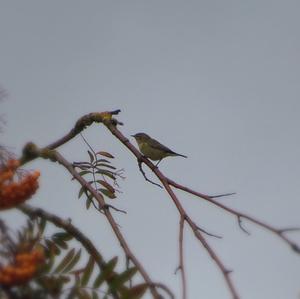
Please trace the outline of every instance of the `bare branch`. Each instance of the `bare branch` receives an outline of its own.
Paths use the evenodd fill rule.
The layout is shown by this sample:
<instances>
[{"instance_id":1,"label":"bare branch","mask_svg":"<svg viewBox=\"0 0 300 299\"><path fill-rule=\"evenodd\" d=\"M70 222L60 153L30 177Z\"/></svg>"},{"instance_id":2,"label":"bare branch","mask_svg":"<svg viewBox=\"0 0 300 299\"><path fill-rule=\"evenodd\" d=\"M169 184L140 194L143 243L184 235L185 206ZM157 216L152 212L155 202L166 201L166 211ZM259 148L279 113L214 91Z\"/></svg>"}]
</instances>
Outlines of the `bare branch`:
<instances>
[{"instance_id":1,"label":"bare branch","mask_svg":"<svg viewBox=\"0 0 300 299\"><path fill-rule=\"evenodd\" d=\"M103 211L105 216L113 230L123 249L126 255L132 262L137 268L147 284L149 285L152 294L154 298L158 299L160 296L156 289L153 286L153 282L148 274L142 265L139 261L135 256L129 247L117 224L109 210L110 209L104 208L107 206L104 200L102 195L101 195L81 176L77 173L71 163L68 162L62 155L55 151L51 153L51 158L55 157L56 161L66 168L75 179L83 186L88 190L99 203L100 207Z\"/></svg>"},{"instance_id":2,"label":"bare branch","mask_svg":"<svg viewBox=\"0 0 300 299\"><path fill-rule=\"evenodd\" d=\"M232 193L228 193L216 195L209 195L210 198L216 198L225 197L237 194L234 192Z\"/></svg>"},{"instance_id":3,"label":"bare branch","mask_svg":"<svg viewBox=\"0 0 300 299\"><path fill-rule=\"evenodd\" d=\"M213 234L207 231L202 228L201 229L198 225L197 228L197 229L209 236L214 237L219 239L223 239L221 238L223 237L215 234Z\"/></svg>"},{"instance_id":4,"label":"bare branch","mask_svg":"<svg viewBox=\"0 0 300 299\"><path fill-rule=\"evenodd\" d=\"M180 219L179 230L179 264L178 269L179 269L181 273L182 289L182 299L186 299L187 297L186 277L185 272L184 258L183 249L183 242L184 224L185 220L183 216L181 215Z\"/></svg>"},{"instance_id":5,"label":"bare branch","mask_svg":"<svg viewBox=\"0 0 300 299\"><path fill-rule=\"evenodd\" d=\"M285 228L277 230L282 233L289 232L296 232L300 231L300 228L298 227L292 227L288 228Z\"/></svg>"},{"instance_id":6,"label":"bare branch","mask_svg":"<svg viewBox=\"0 0 300 299\"><path fill-rule=\"evenodd\" d=\"M139 169L146 181L147 181L154 185L159 186L157 187L163 188L162 186L157 183L154 182L147 178L146 174L145 173L142 168L142 160L139 160L138 158L138 163Z\"/></svg>"},{"instance_id":7,"label":"bare branch","mask_svg":"<svg viewBox=\"0 0 300 299\"><path fill-rule=\"evenodd\" d=\"M68 141L94 122L102 122L110 131L118 139L136 156L139 162L139 167L145 179L153 184L158 185L149 180L142 169L141 163L145 163L155 174L159 179L175 205L180 215L193 231L195 236L207 251L222 273L227 284L234 299L238 299L239 297L235 288L231 280L230 274L232 271L227 269L215 252L206 241L201 232L208 234L207 232L199 228L188 215L179 201L177 197L171 188L171 186L201 198L236 216L238 221L239 226L245 233L250 234L242 225L242 218L249 221L274 233L290 246L295 252L300 253L300 249L298 245L286 237L284 233L297 229L277 229L270 225L246 214L237 211L215 200L216 198L233 195L235 193L229 193L212 196L206 195L179 184L164 176L156 166L149 160L142 156L135 146L132 145L129 141L116 127L119 122L111 117L112 112L104 113L93 113L86 115L79 119L75 126L66 136L44 148L44 150L48 151ZM127 256L137 267L148 285L154 286L149 277L129 249L126 243L108 209L103 209L105 215L111 225ZM101 208L105 207L104 199L97 194L93 194L95 190L83 179L76 173L71 164L65 161L57 152L54 159L48 154L48 158L58 161L67 168L72 175L84 186L91 192L99 203ZM31 157L32 149L32 144L30 144L25 152L29 154L23 162L24 163L37 157L33 154ZM156 292L155 288L151 288L152 294ZM115 111L116 114L120 111ZM156 295L160 296L157 292Z\"/></svg>"},{"instance_id":8,"label":"bare branch","mask_svg":"<svg viewBox=\"0 0 300 299\"><path fill-rule=\"evenodd\" d=\"M128 214L127 213L125 210L119 209L113 206L114 205L107 204L106 203L105 208L110 208L118 212L120 212L124 214Z\"/></svg>"},{"instance_id":9,"label":"bare branch","mask_svg":"<svg viewBox=\"0 0 300 299\"><path fill-rule=\"evenodd\" d=\"M156 175L159 177L165 188L168 193L172 199L180 214L184 218L191 228L194 233L195 237L200 241L203 246L207 251L218 267L222 273L230 291L234 299L239 299L239 297L231 279L232 278L228 275L233 271L227 269L223 264L220 259L214 251L207 242L200 232L197 226L187 214L177 198L175 194L170 187L166 179L161 172L157 169L158 170L155 170Z\"/></svg>"},{"instance_id":10,"label":"bare branch","mask_svg":"<svg viewBox=\"0 0 300 299\"><path fill-rule=\"evenodd\" d=\"M237 216L238 222L238 224L241 230L248 235L250 235L250 232L245 229L242 224L242 221L241 216Z\"/></svg>"},{"instance_id":11,"label":"bare branch","mask_svg":"<svg viewBox=\"0 0 300 299\"><path fill-rule=\"evenodd\" d=\"M118 226L113 217L108 209L104 209L104 213L112 228L121 245L127 256L139 270L139 271L149 286L153 283L149 276L141 264L134 255L129 247ZM87 183L74 169L70 163L66 160L56 151L56 157L58 162L66 168L77 180L82 186L86 186L87 189L92 193L94 197L99 203L101 207L105 207L106 205L105 201L104 201L102 196L99 196L99 193L89 184L85 184ZM152 293L155 298L159 298L159 295L153 286L151 289Z\"/></svg>"},{"instance_id":12,"label":"bare branch","mask_svg":"<svg viewBox=\"0 0 300 299\"><path fill-rule=\"evenodd\" d=\"M83 116L79 119L71 130L66 135L54 142L44 147L44 149L51 150L55 149L60 146L66 143L80 133L87 127L93 124L94 123L107 123L107 122L114 126L118 125L122 125L124 124L120 122L112 117L112 115L116 115L120 113L121 109L117 109L117 110L105 112L100 112L90 113ZM21 164L24 164L36 158L35 156L28 156L24 157L24 154L21 160Z\"/></svg>"},{"instance_id":13,"label":"bare branch","mask_svg":"<svg viewBox=\"0 0 300 299\"><path fill-rule=\"evenodd\" d=\"M114 125L106 124L107 128L111 131L111 133L119 139L136 157L147 165L156 175L159 179L163 185L165 189L170 196L177 209L180 214L180 218L182 216L189 225L193 231L195 236L201 243L215 262L222 273L224 277L226 283L234 299L240 299L229 275L232 271L227 269L223 264L212 248L210 246L200 232L197 226L188 215L179 201L177 197L173 191L170 186L171 184L169 179L163 175L157 167L150 161L142 156L139 152L128 140Z\"/></svg>"},{"instance_id":14,"label":"bare branch","mask_svg":"<svg viewBox=\"0 0 300 299\"><path fill-rule=\"evenodd\" d=\"M175 299L175 298L174 294L170 291L171 290L164 285L165 284L159 283L153 283L152 286L158 288L162 289L163 290L168 294L171 299ZM164 299L165 298L161 296L160 299Z\"/></svg>"},{"instance_id":15,"label":"bare branch","mask_svg":"<svg viewBox=\"0 0 300 299\"><path fill-rule=\"evenodd\" d=\"M234 210L206 195L196 191L177 183L173 181L168 178L166 178L169 184L174 187L176 188L187 192L203 199L213 204L234 215L238 218L240 228L244 231L246 232L245 229L241 227L240 223L240 219L243 218L253 223L270 231L276 235L289 245L293 251L297 252L295 253L300 253L299 246L294 242L285 236L284 233L286 231L282 231L282 229L278 229L266 223L248 215L244 213Z\"/></svg>"}]
</instances>

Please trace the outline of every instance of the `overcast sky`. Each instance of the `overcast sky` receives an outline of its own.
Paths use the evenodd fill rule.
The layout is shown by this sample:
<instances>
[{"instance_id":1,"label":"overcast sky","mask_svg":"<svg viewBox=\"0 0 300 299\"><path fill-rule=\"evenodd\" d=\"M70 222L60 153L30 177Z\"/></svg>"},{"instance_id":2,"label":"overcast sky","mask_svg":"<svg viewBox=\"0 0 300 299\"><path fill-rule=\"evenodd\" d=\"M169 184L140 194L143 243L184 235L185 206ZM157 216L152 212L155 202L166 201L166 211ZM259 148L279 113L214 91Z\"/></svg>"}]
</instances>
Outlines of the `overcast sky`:
<instances>
[{"instance_id":1,"label":"overcast sky","mask_svg":"<svg viewBox=\"0 0 300 299\"><path fill-rule=\"evenodd\" d=\"M230 1L56 1L0 1L0 83L9 95L0 108L8 122L0 142L10 146L17 155L26 141L33 141L42 146L56 140L69 130L78 118L86 113L120 108L123 112L117 117L125 123L121 130L127 136L141 131L146 132L174 150L187 155L189 159L169 158L160 163L160 169L169 177L205 193L238 192L234 197L221 199L229 206L248 213L276 226L299 226L300 162L299 158L300 96L300 34L299 1ZM95 125L83 133L95 149L108 151L116 156L115 166L125 169L126 180L120 182L122 192L112 204L127 211L127 215L115 214L116 218L135 253L155 281L160 281L172 288L179 298L180 290L180 276L173 273L178 264L178 214L164 191L144 181L138 170L135 158L101 126ZM236 219L215 207L177 191L182 203L193 218L201 227L223 236L223 240L207 239L227 266L234 271L232 277L242 299L293 299L300 297L300 258L275 236L249 223L244 223L252 236L247 236L239 230ZM64 169L47 161L39 160L27 165L28 169L41 169L41 189L31 203L66 218L70 217L101 249L106 259L121 253L118 242L100 214L92 210L86 211L84 201L77 200L78 186ZM196 242L188 228L185 235L185 250L189 298L226 299L231 297L220 273L203 248ZM70 162L86 159L86 146L78 137L59 150ZM16 227L23 220L17 212L5 212L0 215ZM300 244L300 234L294 233L290 236Z\"/></svg>"}]
</instances>

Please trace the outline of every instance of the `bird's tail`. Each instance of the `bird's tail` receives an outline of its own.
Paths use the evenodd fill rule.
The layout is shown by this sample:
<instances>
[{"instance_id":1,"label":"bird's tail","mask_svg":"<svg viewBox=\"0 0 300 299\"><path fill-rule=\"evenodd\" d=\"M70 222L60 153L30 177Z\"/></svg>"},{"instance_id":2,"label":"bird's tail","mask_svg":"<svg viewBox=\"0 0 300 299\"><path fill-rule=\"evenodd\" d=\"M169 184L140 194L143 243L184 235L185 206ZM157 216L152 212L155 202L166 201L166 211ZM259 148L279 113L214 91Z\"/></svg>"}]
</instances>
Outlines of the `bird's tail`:
<instances>
[{"instance_id":1,"label":"bird's tail","mask_svg":"<svg viewBox=\"0 0 300 299\"><path fill-rule=\"evenodd\" d=\"M180 156L186 158L187 158L187 156L182 154L174 153L176 156Z\"/></svg>"}]
</instances>

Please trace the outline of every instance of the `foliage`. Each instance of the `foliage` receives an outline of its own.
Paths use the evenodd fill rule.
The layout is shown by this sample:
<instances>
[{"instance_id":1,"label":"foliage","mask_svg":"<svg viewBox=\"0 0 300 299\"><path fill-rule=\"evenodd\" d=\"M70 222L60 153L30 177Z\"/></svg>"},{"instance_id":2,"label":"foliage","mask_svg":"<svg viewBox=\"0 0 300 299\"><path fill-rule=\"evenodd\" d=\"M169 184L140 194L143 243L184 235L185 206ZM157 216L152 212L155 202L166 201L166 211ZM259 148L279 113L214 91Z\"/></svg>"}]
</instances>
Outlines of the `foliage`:
<instances>
[{"instance_id":1,"label":"foliage","mask_svg":"<svg viewBox=\"0 0 300 299\"><path fill-rule=\"evenodd\" d=\"M108 159L112 159L115 157L113 155L107 152L102 151L96 152L91 149L87 151L89 157L89 161L83 162L74 162L73 165L76 168L80 169L79 174L83 177L85 177L88 183L95 188L99 194L109 199L114 199L117 197L116 193L120 192L119 187L117 180L119 178L124 179L123 173L123 169L117 170L115 166L114 167ZM96 207L92 193L88 190L86 186L82 186L79 191L78 198L80 198L84 193L86 196L86 208L89 209L92 203ZM102 158L106 157L107 159Z\"/></svg>"},{"instance_id":2,"label":"foliage","mask_svg":"<svg viewBox=\"0 0 300 299\"><path fill-rule=\"evenodd\" d=\"M50 222L43 218L33 217L35 218L28 218L26 226L21 229L14 234L8 229L3 221L1 221L1 237L0 256L1 260L0 275L0 298L5 298L5 294L17 299L26 298L38 299L47 298L77 298L81 299L114 298L126 299L133 298L140 299L147 289L147 285L141 284L129 287L129 283L135 275L137 271L135 267L127 269L118 273L116 270L118 262L118 258L114 257L108 262L101 261L102 269L96 265L95 258L86 251L81 244L74 244L74 237L69 232L63 231L58 231L49 236L45 235L46 227ZM17 269L24 277L12 275L12 280L5 284L1 279L1 273L7 273L6 269ZM21 269L19 261L27 259L26 268ZM38 256L39 258L32 259L31 256ZM82 266L82 264L88 255L88 259ZM30 272L25 270L30 268L34 269Z\"/></svg>"}]
</instances>

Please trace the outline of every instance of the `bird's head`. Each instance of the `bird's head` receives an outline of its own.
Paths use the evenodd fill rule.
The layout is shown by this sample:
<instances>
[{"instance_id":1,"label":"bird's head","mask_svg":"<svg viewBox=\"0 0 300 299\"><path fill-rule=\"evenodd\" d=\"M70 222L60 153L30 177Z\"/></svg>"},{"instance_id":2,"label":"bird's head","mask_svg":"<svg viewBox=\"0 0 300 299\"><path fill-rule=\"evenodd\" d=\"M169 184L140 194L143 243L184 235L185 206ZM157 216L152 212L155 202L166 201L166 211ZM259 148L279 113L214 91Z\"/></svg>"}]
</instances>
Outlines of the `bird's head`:
<instances>
[{"instance_id":1,"label":"bird's head","mask_svg":"<svg viewBox=\"0 0 300 299\"><path fill-rule=\"evenodd\" d=\"M130 135L135 138L137 142L144 142L150 139L150 136L146 135L148 134L142 133L137 133L133 135Z\"/></svg>"}]
</instances>

